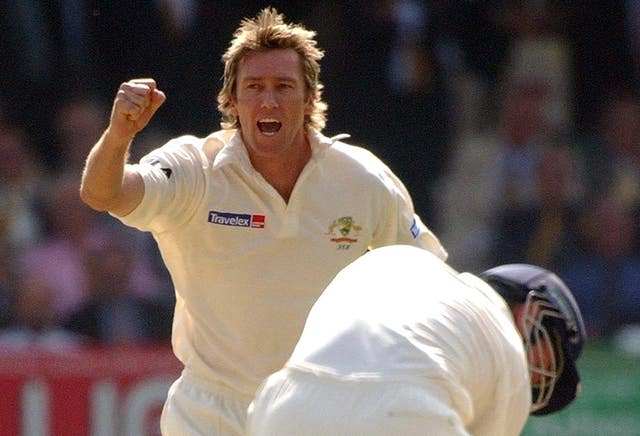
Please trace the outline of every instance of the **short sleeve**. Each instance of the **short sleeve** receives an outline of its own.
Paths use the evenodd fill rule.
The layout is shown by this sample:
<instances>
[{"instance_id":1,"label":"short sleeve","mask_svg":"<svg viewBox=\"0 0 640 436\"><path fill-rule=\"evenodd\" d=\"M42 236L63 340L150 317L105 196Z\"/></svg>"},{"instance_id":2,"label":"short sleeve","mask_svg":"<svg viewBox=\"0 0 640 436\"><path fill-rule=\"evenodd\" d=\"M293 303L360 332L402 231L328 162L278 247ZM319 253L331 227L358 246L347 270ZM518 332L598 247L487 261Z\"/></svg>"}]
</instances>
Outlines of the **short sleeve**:
<instances>
[{"instance_id":1,"label":"short sleeve","mask_svg":"<svg viewBox=\"0 0 640 436\"><path fill-rule=\"evenodd\" d=\"M390 169L386 168L384 176L384 183L388 191L385 196L386 202L383 219L384 225L379 228L374 236L374 248L394 244L402 244L411 245L428 250L441 259L446 261L447 253L437 237L422 221L420 217L415 213L411 197L403 183Z\"/></svg>"},{"instance_id":2,"label":"short sleeve","mask_svg":"<svg viewBox=\"0 0 640 436\"><path fill-rule=\"evenodd\" d=\"M206 188L206 172L208 164L201 148L201 141L196 137L185 136L171 141L143 157L139 163L131 166L140 174L144 183L145 191L141 203L129 214L123 217L117 217L125 224L143 231L150 231L160 233L179 226L187 220L191 215L203 196Z\"/></svg>"}]
</instances>

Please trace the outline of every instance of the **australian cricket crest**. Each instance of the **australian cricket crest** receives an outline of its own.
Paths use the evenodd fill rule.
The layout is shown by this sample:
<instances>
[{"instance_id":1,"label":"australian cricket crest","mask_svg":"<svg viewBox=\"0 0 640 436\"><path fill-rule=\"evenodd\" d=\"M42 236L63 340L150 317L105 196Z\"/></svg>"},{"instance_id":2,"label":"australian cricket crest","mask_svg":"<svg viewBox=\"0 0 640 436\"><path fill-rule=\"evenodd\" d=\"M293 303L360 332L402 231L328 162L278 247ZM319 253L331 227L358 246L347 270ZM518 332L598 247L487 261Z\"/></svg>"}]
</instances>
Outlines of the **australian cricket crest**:
<instances>
[{"instance_id":1,"label":"australian cricket crest","mask_svg":"<svg viewBox=\"0 0 640 436\"><path fill-rule=\"evenodd\" d=\"M348 246L358 241L358 237L362 229L361 225L357 225L352 216L345 216L337 219L329 226L327 234L331 236L330 241L335 243L342 247Z\"/></svg>"}]
</instances>

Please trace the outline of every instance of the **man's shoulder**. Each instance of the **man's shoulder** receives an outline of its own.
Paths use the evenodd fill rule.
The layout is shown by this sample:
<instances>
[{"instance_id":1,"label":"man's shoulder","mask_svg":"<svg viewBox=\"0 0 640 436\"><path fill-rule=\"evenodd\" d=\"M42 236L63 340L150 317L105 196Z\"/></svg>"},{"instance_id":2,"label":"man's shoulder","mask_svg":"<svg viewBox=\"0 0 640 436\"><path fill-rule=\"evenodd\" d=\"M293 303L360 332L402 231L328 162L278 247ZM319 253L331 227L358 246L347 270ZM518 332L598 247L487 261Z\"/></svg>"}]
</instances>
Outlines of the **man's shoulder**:
<instances>
[{"instance_id":1,"label":"man's shoulder","mask_svg":"<svg viewBox=\"0 0 640 436\"><path fill-rule=\"evenodd\" d=\"M149 156L158 155L173 155L183 153L190 150L197 150L202 149L202 145L205 139L197 136L187 134L171 138L161 146L153 150L149 154Z\"/></svg>"},{"instance_id":2,"label":"man's shoulder","mask_svg":"<svg viewBox=\"0 0 640 436\"><path fill-rule=\"evenodd\" d=\"M234 135L237 130L220 130L210 134L206 137L201 139L199 143L202 151L209 161L213 161L218 154L225 146L230 144Z\"/></svg>"},{"instance_id":3,"label":"man's shoulder","mask_svg":"<svg viewBox=\"0 0 640 436\"><path fill-rule=\"evenodd\" d=\"M218 131L204 137L187 134L175 137L167 141L165 144L149 153L146 160L157 158L163 156L168 157L173 155L172 159L193 161L212 162L222 149L230 142L232 134L227 131Z\"/></svg>"},{"instance_id":4,"label":"man's shoulder","mask_svg":"<svg viewBox=\"0 0 640 436\"><path fill-rule=\"evenodd\" d=\"M368 172L372 172L376 173L389 171L387 165L373 152L364 146L345 142L341 140L334 140L328 150L327 149L328 155L338 159L345 164L353 166L360 167Z\"/></svg>"}]
</instances>

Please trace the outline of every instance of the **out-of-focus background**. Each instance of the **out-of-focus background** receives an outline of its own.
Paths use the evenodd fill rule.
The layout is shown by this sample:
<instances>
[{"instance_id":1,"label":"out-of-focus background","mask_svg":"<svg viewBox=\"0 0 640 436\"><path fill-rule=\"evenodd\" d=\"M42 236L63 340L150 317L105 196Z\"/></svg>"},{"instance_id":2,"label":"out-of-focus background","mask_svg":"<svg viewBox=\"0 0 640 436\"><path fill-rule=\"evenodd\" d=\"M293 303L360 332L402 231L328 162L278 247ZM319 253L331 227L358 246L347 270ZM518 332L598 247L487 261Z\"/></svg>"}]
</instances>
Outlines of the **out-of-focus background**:
<instances>
[{"instance_id":1,"label":"out-of-focus background","mask_svg":"<svg viewBox=\"0 0 640 436\"><path fill-rule=\"evenodd\" d=\"M558 272L574 292L582 308L590 338L580 365L584 375L582 395L570 408L552 417L530 419L524 434L640 435L640 96L640 0L596 2L540 0L501 1L331 0L319 2L271 1L287 18L316 30L319 45L326 51L321 76L330 110L326 134L351 133L351 143L366 146L387 162L408 186L422 220L440 237L455 268L475 272L506 261L535 263ZM220 58L241 18L253 16L267 3L247 1L163 0L22 0L0 2L0 383L4 399L0 406L0 435L80 434L157 434L157 418L167 386L180 370L169 349L174 292L152 237L124 227L108 215L95 213L79 201L78 190L84 158L107 124L111 102L120 83L134 77L155 77L168 100L132 147L132 161L174 136L188 133L202 136L220 128L215 99L223 77Z\"/></svg>"}]
</instances>

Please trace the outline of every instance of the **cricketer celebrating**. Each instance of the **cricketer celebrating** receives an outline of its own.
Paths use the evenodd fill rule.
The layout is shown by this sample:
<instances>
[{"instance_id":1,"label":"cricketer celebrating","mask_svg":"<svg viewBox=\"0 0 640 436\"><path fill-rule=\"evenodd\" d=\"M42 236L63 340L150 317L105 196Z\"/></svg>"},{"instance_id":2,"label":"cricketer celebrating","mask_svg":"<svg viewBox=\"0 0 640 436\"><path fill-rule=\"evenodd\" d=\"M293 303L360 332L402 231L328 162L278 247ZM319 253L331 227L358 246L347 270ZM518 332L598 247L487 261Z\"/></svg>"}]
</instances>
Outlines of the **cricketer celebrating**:
<instances>
[{"instance_id":1,"label":"cricketer celebrating","mask_svg":"<svg viewBox=\"0 0 640 436\"><path fill-rule=\"evenodd\" d=\"M285 436L420 435L439 436L462 435L495 436L520 434L529 414L547 414L565 407L578 394L579 378L575 364L586 338L581 314L568 288L555 274L538 267L525 264L502 265L476 276L469 273L459 273L427 251L408 246L397 245L373 250L342 270L330 284L311 310L299 342L285 367L265 381L249 410L248 431L249 436Z\"/></svg>"},{"instance_id":2,"label":"cricketer celebrating","mask_svg":"<svg viewBox=\"0 0 640 436\"><path fill-rule=\"evenodd\" d=\"M321 98L322 85L319 81L319 61L324 54L316 47L315 32L286 22L274 9L266 8L254 19L243 20L223 57L225 72L223 86L218 96L223 129L205 138L179 137L153 151L133 165L127 163L128 148L136 134L145 127L166 98L153 79L137 79L121 84L113 104L109 126L88 155L80 195L93 208L110 212L126 224L153 234L174 283L176 298L172 340L174 352L185 366L181 376L171 387L162 413L161 428L164 435L238 435L244 432L247 409L260 382L283 365L292 352L311 306L338 271L373 247L402 243L424 248L445 259L446 253L439 242L415 214L409 193L391 170L370 152L323 135L327 107Z\"/></svg>"}]
</instances>

